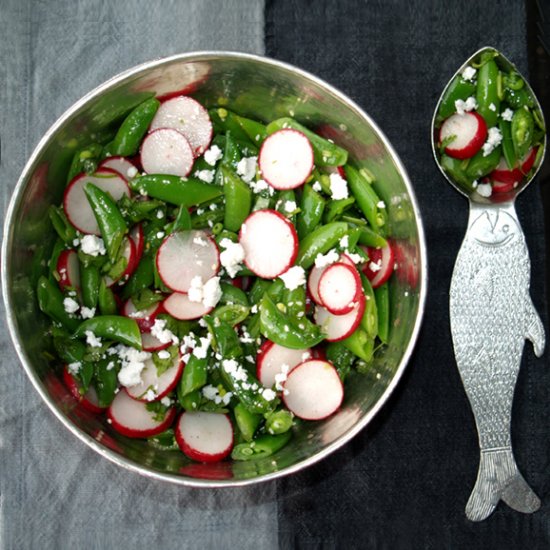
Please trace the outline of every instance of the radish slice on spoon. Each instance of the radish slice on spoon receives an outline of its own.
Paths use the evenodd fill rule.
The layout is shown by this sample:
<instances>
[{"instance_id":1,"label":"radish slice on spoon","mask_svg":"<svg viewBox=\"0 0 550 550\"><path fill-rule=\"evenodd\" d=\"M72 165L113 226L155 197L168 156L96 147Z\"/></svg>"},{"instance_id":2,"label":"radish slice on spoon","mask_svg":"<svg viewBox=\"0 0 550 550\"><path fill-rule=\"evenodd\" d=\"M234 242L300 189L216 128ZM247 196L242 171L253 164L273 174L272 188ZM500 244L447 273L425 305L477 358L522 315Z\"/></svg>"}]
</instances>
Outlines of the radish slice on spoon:
<instances>
[{"instance_id":1,"label":"radish slice on spoon","mask_svg":"<svg viewBox=\"0 0 550 550\"><path fill-rule=\"evenodd\" d=\"M452 157L459 159L465 159L474 156L482 147L487 137L488 132L486 123L482 116L475 112L466 112L462 114L455 113L444 121L440 130L439 142L442 143L446 140L454 136L454 140L445 147L445 153Z\"/></svg>"},{"instance_id":2,"label":"radish slice on spoon","mask_svg":"<svg viewBox=\"0 0 550 550\"><path fill-rule=\"evenodd\" d=\"M150 174L165 174L185 177L189 174L193 166L194 158L192 149L186 137L176 130L169 128L161 128L152 132L145 137L141 146L141 161L144 171Z\"/></svg>"}]
</instances>

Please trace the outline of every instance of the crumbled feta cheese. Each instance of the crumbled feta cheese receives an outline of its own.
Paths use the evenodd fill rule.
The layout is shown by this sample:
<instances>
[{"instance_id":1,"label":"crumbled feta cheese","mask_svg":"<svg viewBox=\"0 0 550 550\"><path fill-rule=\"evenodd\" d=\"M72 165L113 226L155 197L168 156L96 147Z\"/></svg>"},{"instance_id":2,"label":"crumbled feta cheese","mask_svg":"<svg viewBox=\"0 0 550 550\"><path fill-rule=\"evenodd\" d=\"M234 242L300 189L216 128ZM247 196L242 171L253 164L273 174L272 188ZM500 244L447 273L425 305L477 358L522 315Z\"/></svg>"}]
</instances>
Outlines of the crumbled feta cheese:
<instances>
[{"instance_id":1,"label":"crumbled feta cheese","mask_svg":"<svg viewBox=\"0 0 550 550\"><path fill-rule=\"evenodd\" d=\"M341 248L345 249L349 247L349 237L350 236L346 235L340 239L339 244Z\"/></svg>"},{"instance_id":2,"label":"crumbled feta cheese","mask_svg":"<svg viewBox=\"0 0 550 550\"><path fill-rule=\"evenodd\" d=\"M258 311L258 305L256 304L254 304L251 308L250 310L252 314L256 314Z\"/></svg>"},{"instance_id":3,"label":"crumbled feta cheese","mask_svg":"<svg viewBox=\"0 0 550 550\"><path fill-rule=\"evenodd\" d=\"M478 185L476 189L478 194L483 197L490 197L492 194L492 188L490 184L488 183L483 183Z\"/></svg>"},{"instance_id":4,"label":"crumbled feta cheese","mask_svg":"<svg viewBox=\"0 0 550 550\"><path fill-rule=\"evenodd\" d=\"M482 148L484 157L488 156L495 148L499 146L502 141L502 135L498 127L493 127L488 130L488 136L487 141L483 144Z\"/></svg>"},{"instance_id":5,"label":"crumbled feta cheese","mask_svg":"<svg viewBox=\"0 0 550 550\"><path fill-rule=\"evenodd\" d=\"M144 395L145 400L148 401L153 401L156 399L157 395L154 390L150 389L148 389L146 393Z\"/></svg>"},{"instance_id":6,"label":"crumbled feta cheese","mask_svg":"<svg viewBox=\"0 0 550 550\"><path fill-rule=\"evenodd\" d=\"M210 345L212 337L209 332L206 337L200 337L200 344L195 347L193 351L193 355L200 359L204 359L207 357L208 349Z\"/></svg>"},{"instance_id":7,"label":"crumbled feta cheese","mask_svg":"<svg viewBox=\"0 0 550 550\"><path fill-rule=\"evenodd\" d=\"M199 236L195 237L194 236L193 243L198 245L199 246L203 247L208 245L208 243L206 240Z\"/></svg>"},{"instance_id":8,"label":"crumbled feta cheese","mask_svg":"<svg viewBox=\"0 0 550 550\"><path fill-rule=\"evenodd\" d=\"M167 395L160 400L161 404L167 407L171 406L172 404L172 400Z\"/></svg>"},{"instance_id":9,"label":"crumbled feta cheese","mask_svg":"<svg viewBox=\"0 0 550 550\"><path fill-rule=\"evenodd\" d=\"M255 176L256 172L257 159L256 155L251 157L243 157L237 165L237 172L242 178L245 182L249 182L253 180Z\"/></svg>"},{"instance_id":10,"label":"crumbled feta cheese","mask_svg":"<svg viewBox=\"0 0 550 550\"><path fill-rule=\"evenodd\" d=\"M380 209L385 209L386 207L386 205L384 201L382 200L380 200L377 204L376 206Z\"/></svg>"},{"instance_id":11,"label":"crumbled feta cheese","mask_svg":"<svg viewBox=\"0 0 550 550\"><path fill-rule=\"evenodd\" d=\"M70 314L75 313L78 311L79 307L80 307L77 301L76 302L73 298L67 297L63 299L63 305L66 312Z\"/></svg>"},{"instance_id":12,"label":"crumbled feta cheese","mask_svg":"<svg viewBox=\"0 0 550 550\"><path fill-rule=\"evenodd\" d=\"M274 189L264 180L262 179L257 180L259 181L252 181L248 182L251 189L255 194L261 193L263 191L268 190L269 195L273 195L274 193Z\"/></svg>"},{"instance_id":13,"label":"crumbled feta cheese","mask_svg":"<svg viewBox=\"0 0 550 550\"><path fill-rule=\"evenodd\" d=\"M83 253L96 257L99 255L105 255L106 251L103 240L95 235L84 235L81 240L80 246Z\"/></svg>"},{"instance_id":14,"label":"crumbled feta cheese","mask_svg":"<svg viewBox=\"0 0 550 550\"><path fill-rule=\"evenodd\" d=\"M204 386L201 391L202 395L207 399L212 401L216 400L214 399L219 396L219 392L218 388L209 384L209 385Z\"/></svg>"},{"instance_id":15,"label":"crumbled feta cheese","mask_svg":"<svg viewBox=\"0 0 550 550\"><path fill-rule=\"evenodd\" d=\"M363 259L359 254L347 252L347 256L352 260L354 264L358 264L363 262Z\"/></svg>"},{"instance_id":16,"label":"crumbled feta cheese","mask_svg":"<svg viewBox=\"0 0 550 550\"><path fill-rule=\"evenodd\" d=\"M282 364L280 368L280 372L276 374L274 378L275 380L275 386L276 390L281 391L283 390L283 385L287 378L290 368L288 364ZM310 357L309 356L305 360Z\"/></svg>"},{"instance_id":17,"label":"crumbled feta cheese","mask_svg":"<svg viewBox=\"0 0 550 550\"><path fill-rule=\"evenodd\" d=\"M109 361L106 367L107 372L108 371L112 370L115 366L115 363L113 361Z\"/></svg>"},{"instance_id":18,"label":"crumbled feta cheese","mask_svg":"<svg viewBox=\"0 0 550 550\"><path fill-rule=\"evenodd\" d=\"M285 212L290 213L294 212L297 208L297 205L295 201L294 201L289 200L285 202L284 207Z\"/></svg>"},{"instance_id":19,"label":"crumbled feta cheese","mask_svg":"<svg viewBox=\"0 0 550 550\"><path fill-rule=\"evenodd\" d=\"M166 234L162 231L160 231L156 233L156 237L159 239L163 238L165 235Z\"/></svg>"},{"instance_id":20,"label":"crumbled feta cheese","mask_svg":"<svg viewBox=\"0 0 550 550\"><path fill-rule=\"evenodd\" d=\"M317 192L321 192L322 191L322 187L320 183L317 181L313 183L312 188L313 190Z\"/></svg>"},{"instance_id":21,"label":"crumbled feta cheese","mask_svg":"<svg viewBox=\"0 0 550 550\"><path fill-rule=\"evenodd\" d=\"M465 112L469 112L473 110L477 107L477 103L475 97L471 96L464 101L460 99L455 101L455 108L458 114L462 116Z\"/></svg>"},{"instance_id":22,"label":"crumbled feta cheese","mask_svg":"<svg viewBox=\"0 0 550 550\"><path fill-rule=\"evenodd\" d=\"M170 352L169 352L166 350L159 350L157 356L158 354L158 358L162 360L168 359L171 357Z\"/></svg>"},{"instance_id":23,"label":"crumbled feta cheese","mask_svg":"<svg viewBox=\"0 0 550 550\"><path fill-rule=\"evenodd\" d=\"M217 210L218 206L216 203L213 203L209 205L209 210L213 211Z\"/></svg>"},{"instance_id":24,"label":"crumbled feta cheese","mask_svg":"<svg viewBox=\"0 0 550 550\"><path fill-rule=\"evenodd\" d=\"M81 309L80 313L83 319L87 319L92 318L95 316L95 308L90 308L83 306Z\"/></svg>"},{"instance_id":25,"label":"crumbled feta cheese","mask_svg":"<svg viewBox=\"0 0 550 550\"><path fill-rule=\"evenodd\" d=\"M121 385L127 387L131 387L141 383L141 373L145 367L145 362L151 358L151 353L142 351L120 344L113 348L121 361L121 368L118 374L118 379Z\"/></svg>"},{"instance_id":26,"label":"crumbled feta cheese","mask_svg":"<svg viewBox=\"0 0 550 550\"><path fill-rule=\"evenodd\" d=\"M93 332L91 331L85 331L86 340L87 344L91 347L101 347L102 345L101 338L95 336Z\"/></svg>"},{"instance_id":27,"label":"crumbled feta cheese","mask_svg":"<svg viewBox=\"0 0 550 550\"><path fill-rule=\"evenodd\" d=\"M369 269L374 273L375 273L381 270L381 260L378 260L378 262L371 261L369 264Z\"/></svg>"},{"instance_id":28,"label":"crumbled feta cheese","mask_svg":"<svg viewBox=\"0 0 550 550\"><path fill-rule=\"evenodd\" d=\"M80 244L80 239L76 238L74 240L73 238L72 244L74 247L78 247Z\"/></svg>"},{"instance_id":29,"label":"crumbled feta cheese","mask_svg":"<svg viewBox=\"0 0 550 550\"><path fill-rule=\"evenodd\" d=\"M298 266L294 266L278 277L284 282L285 287L289 290L294 290L300 286L306 283L305 271L302 267Z\"/></svg>"},{"instance_id":30,"label":"crumbled feta cheese","mask_svg":"<svg viewBox=\"0 0 550 550\"><path fill-rule=\"evenodd\" d=\"M194 175L199 179L208 183L212 183L214 179L215 174L215 170L200 170L194 173Z\"/></svg>"},{"instance_id":31,"label":"crumbled feta cheese","mask_svg":"<svg viewBox=\"0 0 550 550\"><path fill-rule=\"evenodd\" d=\"M496 108L495 104L491 102L489 105L489 109L494 112L496 112L497 109Z\"/></svg>"},{"instance_id":32,"label":"crumbled feta cheese","mask_svg":"<svg viewBox=\"0 0 550 550\"><path fill-rule=\"evenodd\" d=\"M202 302L203 292L202 293L203 285L201 276L197 275L197 276L193 277L190 283L190 286L188 290L188 297L190 301L198 303Z\"/></svg>"},{"instance_id":33,"label":"crumbled feta cheese","mask_svg":"<svg viewBox=\"0 0 550 550\"><path fill-rule=\"evenodd\" d=\"M276 397L276 393L272 390L268 388L265 389L261 391L262 395L265 400L270 401L274 400Z\"/></svg>"},{"instance_id":34,"label":"crumbled feta cheese","mask_svg":"<svg viewBox=\"0 0 550 550\"><path fill-rule=\"evenodd\" d=\"M156 214L157 219L162 219L164 216L164 212L162 210L158 210Z\"/></svg>"},{"instance_id":35,"label":"crumbled feta cheese","mask_svg":"<svg viewBox=\"0 0 550 550\"><path fill-rule=\"evenodd\" d=\"M221 399L223 404L228 406L233 395L232 392L226 392L222 397Z\"/></svg>"},{"instance_id":36,"label":"crumbled feta cheese","mask_svg":"<svg viewBox=\"0 0 550 550\"><path fill-rule=\"evenodd\" d=\"M243 367L239 365L237 361L233 359L226 359L222 361L222 368L229 374L237 381L243 382L247 380L248 376L246 371Z\"/></svg>"},{"instance_id":37,"label":"crumbled feta cheese","mask_svg":"<svg viewBox=\"0 0 550 550\"><path fill-rule=\"evenodd\" d=\"M76 375L79 371L82 365L81 362L78 361L78 362L69 363L67 366L72 375Z\"/></svg>"},{"instance_id":38,"label":"crumbled feta cheese","mask_svg":"<svg viewBox=\"0 0 550 550\"><path fill-rule=\"evenodd\" d=\"M476 69L470 66L467 66L462 72L461 74L463 79L467 81L472 81L476 73Z\"/></svg>"},{"instance_id":39,"label":"crumbled feta cheese","mask_svg":"<svg viewBox=\"0 0 550 550\"><path fill-rule=\"evenodd\" d=\"M134 178L138 173L138 171L136 167L134 166L132 166L128 168L127 173L127 177L130 179Z\"/></svg>"},{"instance_id":40,"label":"crumbled feta cheese","mask_svg":"<svg viewBox=\"0 0 550 550\"><path fill-rule=\"evenodd\" d=\"M347 181L341 177L339 173L333 173L329 175L330 181L330 188L332 199L336 200L348 198L349 194L348 190Z\"/></svg>"},{"instance_id":41,"label":"crumbled feta cheese","mask_svg":"<svg viewBox=\"0 0 550 550\"><path fill-rule=\"evenodd\" d=\"M222 293L220 286L220 277L213 277L203 284L201 276L196 276L191 280L191 284L188 293L188 297L190 301L203 304L206 308L213 308L217 304L221 297Z\"/></svg>"},{"instance_id":42,"label":"crumbled feta cheese","mask_svg":"<svg viewBox=\"0 0 550 550\"><path fill-rule=\"evenodd\" d=\"M241 264L244 260L245 256L244 248L238 243L233 243L229 238L225 238L220 241L220 247L224 249L220 254L220 263L225 269L230 278L234 278L241 268Z\"/></svg>"},{"instance_id":43,"label":"crumbled feta cheese","mask_svg":"<svg viewBox=\"0 0 550 550\"><path fill-rule=\"evenodd\" d=\"M221 149L216 145L211 146L204 154L204 159L209 165L214 166L219 159L223 157Z\"/></svg>"},{"instance_id":44,"label":"crumbled feta cheese","mask_svg":"<svg viewBox=\"0 0 550 550\"><path fill-rule=\"evenodd\" d=\"M332 248L326 255L318 254L315 259L315 267L322 268L332 264L338 261L339 255L337 251Z\"/></svg>"},{"instance_id":45,"label":"crumbled feta cheese","mask_svg":"<svg viewBox=\"0 0 550 550\"><path fill-rule=\"evenodd\" d=\"M150 331L152 335L158 339L161 343L165 344L170 342L174 344L178 344L179 340L177 336L173 334L170 330L166 328L167 321L162 319L156 319Z\"/></svg>"},{"instance_id":46,"label":"crumbled feta cheese","mask_svg":"<svg viewBox=\"0 0 550 550\"><path fill-rule=\"evenodd\" d=\"M508 108L507 108L501 113L501 117L503 120L511 122L513 117L514 112L512 109Z\"/></svg>"}]
</instances>

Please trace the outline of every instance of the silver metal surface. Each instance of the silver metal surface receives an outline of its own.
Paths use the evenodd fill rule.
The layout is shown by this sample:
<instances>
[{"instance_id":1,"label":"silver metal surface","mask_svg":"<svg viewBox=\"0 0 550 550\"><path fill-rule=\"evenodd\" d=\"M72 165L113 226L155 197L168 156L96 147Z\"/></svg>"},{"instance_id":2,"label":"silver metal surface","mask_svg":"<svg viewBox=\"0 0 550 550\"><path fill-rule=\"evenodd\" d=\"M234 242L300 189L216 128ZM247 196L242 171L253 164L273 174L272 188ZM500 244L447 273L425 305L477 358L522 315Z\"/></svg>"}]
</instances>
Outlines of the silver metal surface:
<instances>
[{"instance_id":1,"label":"silver metal surface","mask_svg":"<svg viewBox=\"0 0 550 550\"><path fill-rule=\"evenodd\" d=\"M419 331L424 308L427 280L426 248L421 218L412 187L405 170L389 142L369 116L339 91L310 74L283 63L252 55L223 52L200 52L176 56L144 64L116 76L80 100L57 121L41 140L27 164L15 189L6 218L2 251L2 287L10 332L20 359L31 381L46 403L63 424L94 450L118 465L160 480L198 487L238 486L273 479L299 470L316 462L341 446L366 426L383 405L398 382L409 359ZM347 384L345 403L339 412L323 422L302 424L289 445L272 457L250 462L224 462L212 465L192 464L182 453L155 449L144 441L127 439L113 431L103 416L91 414L75 403L61 381L58 368L52 368L44 353L49 350L49 341L44 335L48 322L38 310L34 294L37 279L43 272L54 238L47 216L48 205L60 203L69 164L76 148L93 140L109 139L109 130L116 127L131 108L153 92L158 96L179 90L191 93L207 106L227 105L244 115L266 120L289 114L347 148L358 166L368 168L378 179L377 190L388 206L389 230L400 252L400 264L392 285L392 325L388 347L377 357L369 375L356 377Z\"/></svg>"},{"instance_id":2,"label":"silver metal surface","mask_svg":"<svg viewBox=\"0 0 550 550\"><path fill-rule=\"evenodd\" d=\"M457 365L475 417L480 447L480 461L477 480L466 507L466 516L473 521L480 521L489 516L501 499L518 512L530 513L539 509L540 501L519 472L512 452L510 431L513 396L520 366L525 339L529 339L534 345L535 354L540 357L545 347L544 328L529 296L530 276L530 260L525 240L514 206L515 198L533 179L525 182L501 202L482 197L475 191L467 190L454 181L442 170L446 178L461 192L469 197L470 211L467 231L456 260L450 288L450 313L451 329ZM482 48L459 69L458 73L476 57L487 48ZM434 155L438 163L438 155L434 143ZM506 67L514 67L506 60Z\"/></svg>"}]
</instances>

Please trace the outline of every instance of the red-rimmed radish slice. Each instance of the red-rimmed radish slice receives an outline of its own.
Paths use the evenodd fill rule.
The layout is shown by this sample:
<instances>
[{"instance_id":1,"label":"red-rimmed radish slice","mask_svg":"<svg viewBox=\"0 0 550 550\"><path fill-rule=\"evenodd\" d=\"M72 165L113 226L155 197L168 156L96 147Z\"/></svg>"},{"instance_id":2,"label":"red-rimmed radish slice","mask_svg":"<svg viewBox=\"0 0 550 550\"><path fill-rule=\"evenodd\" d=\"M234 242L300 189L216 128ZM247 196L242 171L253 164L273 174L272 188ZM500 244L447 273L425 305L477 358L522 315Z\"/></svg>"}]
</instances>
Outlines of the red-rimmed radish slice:
<instances>
[{"instance_id":1,"label":"red-rimmed radish slice","mask_svg":"<svg viewBox=\"0 0 550 550\"><path fill-rule=\"evenodd\" d=\"M99 402L96 390L92 385L89 386L87 391L84 395L80 393L80 383L71 373L66 365L65 365L62 372L63 380L73 397L87 410L94 413L101 413L106 409L99 406Z\"/></svg>"},{"instance_id":2,"label":"red-rimmed radish slice","mask_svg":"<svg viewBox=\"0 0 550 550\"><path fill-rule=\"evenodd\" d=\"M152 132L146 136L142 143L140 152L141 156L141 163L144 171L149 174L164 174L180 176L184 177L188 175L193 167L194 159L193 151L186 137L176 130L169 128L161 128Z\"/></svg>"},{"instance_id":3,"label":"red-rimmed radish slice","mask_svg":"<svg viewBox=\"0 0 550 550\"><path fill-rule=\"evenodd\" d=\"M318 293L324 307L330 312L337 315L342 315L350 312L357 305L362 289L361 281L356 268L339 262L327 267L324 271L319 280L318 287Z\"/></svg>"},{"instance_id":4,"label":"red-rimmed radish slice","mask_svg":"<svg viewBox=\"0 0 550 550\"><path fill-rule=\"evenodd\" d=\"M293 129L282 129L270 135L263 143L260 149L258 163L263 177L273 188L281 190L297 188L305 182L311 173L314 163L313 149L309 140L303 133Z\"/></svg>"},{"instance_id":5,"label":"red-rimmed radish slice","mask_svg":"<svg viewBox=\"0 0 550 550\"><path fill-rule=\"evenodd\" d=\"M99 168L107 168L112 170L116 172L123 178L127 180L134 178L138 174L138 170L136 166L129 160L125 157L121 156L113 156L105 159L99 164Z\"/></svg>"},{"instance_id":6,"label":"red-rimmed radish slice","mask_svg":"<svg viewBox=\"0 0 550 550\"><path fill-rule=\"evenodd\" d=\"M323 305L322 301L320 297L318 288L320 279L324 272L328 266L321 267L313 266L308 277L308 289L311 296L314 302L320 305ZM355 264L347 254L343 253L339 257L338 261L356 269Z\"/></svg>"},{"instance_id":7,"label":"red-rimmed radish slice","mask_svg":"<svg viewBox=\"0 0 550 550\"><path fill-rule=\"evenodd\" d=\"M481 148L487 137L487 126L485 121L482 116L475 112L466 112L462 114L455 113L445 120L440 128L439 142L442 143L453 135L455 138L445 149L445 153L454 158L461 159L469 158L476 154Z\"/></svg>"},{"instance_id":8,"label":"red-rimmed radish slice","mask_svg":"<svg viewBox=\"0 0 550 550\"><path fill-rule=\"evenodd\" d=\"M63 250L58 257L56 268L60 278L59 281L59 285L61 289L70 288L78 289L80 286L80 266L77 252L74 250Z\"/></svg>"},{"instance_id":9,"label":"red-rimmed radish slice","mask_svg":"<svg viewBox=\"0 0 550 550\"><path fill-rule=\"evenodd\" d=\"M96 171L94 175L81 174L77 176L70 182L65 191L63 201L63 207L66 215L72 225L82 233L100 235L100 230L94 214L84 191L85 185L91 183L110 195L117 202L123 195L130 196L130 190L125 179L113 170L103 168Z\"/></svg>"},{"instance_id":10,"label":"red-rimmed radish slice","mask_svg":"<svg viewBox=\"0 0 550 550\"><path fill-rule=\"evenodd\" d=\"M297 366L289 375L284 384L283 400L287 408L298 417L307 420L320 420L328 417L338 410L343 400L344 393L342 383L334 366L326 361L313 359L305 362Z\"/></svg>"},{"instance_id":11,"label":"red-rimmed radish slice","mask_svg":"<svg viewBox=\"0 0 550 550\"><path fill-rule=\"evenodd\" d=\"M293 264L298 252L298 238L295 228L289 220L277 211L271 210L259 210L249 215L241 227L239 235L239 240L245 251L245 265L258 276L264 278L274 278L282 274Z\"/></svg>"},{"instance_id":12,"label":"red-rimmed radish slice","mask_svg":"<svg viewBox=\"0 0 550 550\"><path fill-rule=\"evenodd\" d=\"M228 456L232 449L233 443L233 428L229 417L224 414L208 412L183 412L176 425L175 434L177 443L184 454L190 458L202 462L217 462Z\"/></svg>"},{"instance_id":13,"label":"red-rimmed radish slice","mask_svg":"<svg viewBox=\"0 0 550 550\"><path fill-rule=\"evenodd\" d=\"M526 154L521 161L521 170L523 174L527 174L533 167L535 162L538 150L538 147L534 147L529 150Z\"/></svg>"},{"instance_id":14,"label":"red-rimmed radish slice","mask_svg":"<svg viewBox=\"0 0 550 550\"><path fill-rule=\"evenodd\" d=\"M330 342L337 341L344 339L351 335L356 329L360 323L364 312L366 300L364 294L361 293L357 304L352 311L343 315L334 315L322 306L318 305L315 308L314 317L316 324L320 326L327 336L326 340Z\"/></svg>"},{"instance_id":15,"label":"red-rimmed radish slice","mask_svg":"<svg viewBox=\"0 0 550 550\"><path fill-rule=\"evenodd\" d=\"M509 169L504 157L501 158L497 166L489 175L489 179L498 181L502 183L511 184L521 181L523 178L523 174L519 168Z\"/></svg>"},{"instance_id":16,"label":"red-rimmed radish slice","mask_svg":"<svg viewBox=\"0 0 550 550\"><path fill-rule=\"evenodd\" d=\"M395 261L395 257L393 249L389 242L384 248L363 247L369 258L369 260L365 265L362 270L365 275L369 280L373 288L377 288L386 282L393 272Z\"/></svg>"},{"instance_id":17,"label":"red-rimmed radish slice","mask_svg":"<svg viewBox=\"0 0 550 550\"><path fill-rule=\"evenodd\" d=\"M146 403L136 400L131 397L124 391L119 391L107 411L107 414L113 428L120 433L128 437L135 438L144 438L151 437L166 430L172 423L175 417L176 411L175 407L168 409L163 420L155 420L156 413L147 410Z\"/></svg>"},{"instance_id":18,"label":"red-rimmed radish slice","mask_svg":"<svg viewBox=\"0 0 550 550\"><path fill-rule=\"evenodd\" d=\"M207 314L214 309L214 306L208 307L201 302L194 302L189 299L187 294L175 292L166 298L163 304L163 306L166 312L173 317L180 320L190 320L197 319Z\"/></svg>"},{"instance_id":19,"label":"red-rimmed radish slice","mask_svg":"<svg viewBox=\"0 0 550 550\"><path fill-rule=\"evenodd\" d=\"M207 111L200 103L190 97L182 96L167 100L162 103L154 117L150 127L150 132L162 128L170 128L179 131L188 141L195 157L200 156L208 147L212 138L213 130L212 124Z\"/></svg>"},{"instance_id":20,"label":"red-rimmed radish slice","mask_svg":"<svg viewBox=\"0 0 550 550\"><path fill-rule=\"evenodd\" d=\"M131 298L126 301L122 307L122 314L127 317L134 319L137 323L141 331L150 331L154 323L157 316L164 311L163 308L162 302L158 302L143 310L137 310Z\"/></svg>"},{"instance_id":21,"label":"red-rimmed radish slice","mask_svg":"<svg viewBox=\"0 0 550 550\"><path fill-rule=\"evenodd\" d=\"M193 278L199 276L204 283L216 275L219 268L219 252L216 244L206 232L199 230L186 230L172 233L163 241L156 255L156 263L159 276L167 287L176 292L187 293L190 289Z\"/></svg>"},{"instance_id":22,"label":"red-rimmed radish slice","mask_svg":"<svg viewBox=\"0 0 550 550\"><path fill-rule=\"evenodd\" d=\"M144 236L143 229L141 224L136 224L129 233L129 237L131 238L134 243L136 250L136 262L139 263L143 253L145 241Z\"/></svg>"},{"instance_id":23,"label":"red-rimmed radish slice","mask_svg":"<svg viewBox=\"0 0 550 550\"><path fill-rule=\"evenodd\" d=\"M283 373L283 365L287 366L286 372L288 373L299 364L311 358L312 354L310 349L289 349L273 342L267 340L262 345L257 355L256 368L257 377L264 387L271 388L276 384L276 375Z\"/></svg>"},{"instance_id":24,"label":"red-rimmed radish slice","mask_svg":"<svg viewBox=\"0 0 550 550\"><path fill-rule=\"evenodd\" d=\"M160 400L171 392L177 384L183 371L183 364L179 355L174 358L171 368L170 367L159 376L157 370L157 368L152 359L145 360L145 366L141 373L142 383L126 388L126 392L133 398L138 400L147 402Z\"/></svg>"},{"instance_id":25,"label":"red-rimmed radish slice","mask_svg":"<svg viewBox=\"0 0 550 550\"><path fill-rule=\"evenodd\" d=\"M142 347L143 351L146 351L150 352L155 351L159 351L168 348L173 342L162 342L149 331L141 331Z\"/></svg>"},{"instance_id":26,"label":"red-rimmed radish slice","mask_svg":"<svg viewBox=\"0 0 550 550\"><path fill-rule=\"evenodd\" d=\"M342 253L338 261L356 269L356 265L347 253Z\"/></svg>"},{"instance_id":27,"label":"red-rimmed radish slice","mask_svg":"<svg viewBox=\"0 0 550 550\"><path fill-rule=\"evenodd\" d=\"M137 266L137 258L135 245L132 239L125 237L121 245L123 258L124 257L127 262L126 267L124 271L121 276L116 279L112 279L110 276L105 276L105 284L110 287L120 281L126 281L130 276L133 272Z\"/></svg>"}]
</instances>

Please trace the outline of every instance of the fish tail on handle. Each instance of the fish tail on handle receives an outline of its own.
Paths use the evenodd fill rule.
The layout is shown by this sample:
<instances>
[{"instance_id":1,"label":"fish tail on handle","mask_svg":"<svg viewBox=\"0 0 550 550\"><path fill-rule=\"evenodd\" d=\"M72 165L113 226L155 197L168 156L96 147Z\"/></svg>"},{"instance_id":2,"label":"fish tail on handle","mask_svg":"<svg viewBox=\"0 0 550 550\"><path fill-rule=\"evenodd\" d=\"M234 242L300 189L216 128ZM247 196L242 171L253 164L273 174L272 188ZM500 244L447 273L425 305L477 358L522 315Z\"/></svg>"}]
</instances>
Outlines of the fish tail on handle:
<instances>
[{"instance_id":1,"label":"fish tail on handle","mask_svg":"<svg viewBox=\"0 0 550 550\"><path fill-rule=\"evenodd\" d=\"M510 447L482 450L477 480L466 507L466 516L473 521L481 521L488 517L494 510L499 500L503 500L509 506L515 510L524 513L532 513L539 509L541 504L540 500L527 483L519 471Z\"/></svg>"}]
</instances>

